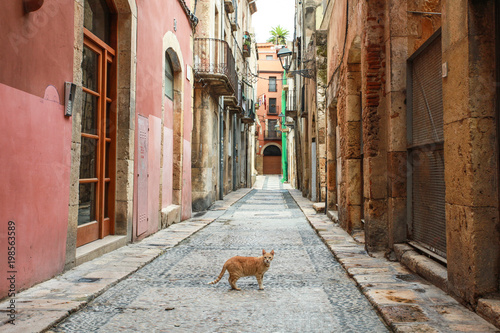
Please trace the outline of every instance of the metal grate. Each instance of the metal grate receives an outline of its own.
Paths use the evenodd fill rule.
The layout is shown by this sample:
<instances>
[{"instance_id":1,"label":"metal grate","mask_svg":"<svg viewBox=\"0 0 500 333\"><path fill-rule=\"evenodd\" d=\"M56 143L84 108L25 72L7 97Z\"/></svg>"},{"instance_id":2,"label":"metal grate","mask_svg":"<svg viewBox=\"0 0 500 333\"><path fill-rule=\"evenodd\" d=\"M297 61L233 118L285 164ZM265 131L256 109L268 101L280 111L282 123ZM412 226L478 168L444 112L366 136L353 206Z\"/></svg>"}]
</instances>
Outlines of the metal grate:
<instances>
[{"instance_id":1,"label":"metal grate","mask_svg":"<svg viewBox=\"0 0 500 333\"><path fill-rule=\"evenodd\" d=\"M433 40L412 62L412 71L411 75L412 81L412 131L411 146L419 146L423 145L443 142L444 138L443 129L442 77L441 56L441 39L440 37Z\"/></svg>"},{"instance_id":2,"label":"metal grate","mask_svg":"<svg viewBox=\"0 0 500 333\"><path fill-rule=\"evenodd\" d=\"M409 214L409 238L417 242L426 248L440 256L446 258L446 229L445 206L444 160L443 151L443 114L442 91L441 58L441 41L440 30L409 59L409 109L408 120L409 124L408 151L410 170L408 182L410 188L408 192Z\"/></svg>"},{"instance_id":3,"label":"metal grate","mask_svg":"<svg viewBox=\"0 0 500 333\"><path fill-rule=\"evenodd\" d=\"M444 156L441 145L441 149L415 149L411 152L412 168L412 195L413 199L412 226L411 238L416 241L423 244L428 249L446 258L446 231L445 208Z\"/></svg>"}]
</instances>

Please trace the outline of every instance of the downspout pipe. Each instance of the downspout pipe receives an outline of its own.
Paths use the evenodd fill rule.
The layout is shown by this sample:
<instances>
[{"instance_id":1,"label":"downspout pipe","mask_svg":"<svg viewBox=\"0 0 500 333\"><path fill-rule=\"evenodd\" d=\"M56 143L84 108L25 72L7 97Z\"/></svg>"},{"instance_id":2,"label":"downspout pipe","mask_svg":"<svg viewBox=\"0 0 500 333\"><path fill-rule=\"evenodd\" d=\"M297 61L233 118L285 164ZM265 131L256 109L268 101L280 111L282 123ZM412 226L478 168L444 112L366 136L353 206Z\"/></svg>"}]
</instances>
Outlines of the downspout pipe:
<instances>
[{"instance_id":1,"label":"downspout pipe","mask_svg":"<svg viewBox=\"0 0 500 333\"><path fill-rule=\"evenodd\" d=\"M283 131L286 127L285 123L286 121L286 91L282 88L282 115L283 113L282 122L282 128L281 126L282 132L282 168L283 176L281 182L283 183L288 181L288 173L287 150L287 133ZM286 71L284 69L283 75L282 86L287 84Z\"/></svg>"},{"instance_id":2,"label":"downspout pipe","mask_svg":"<svg viewBox=\"0 0 500 333\"><path fill-rule=\"evenodd\" d=\"M221 96L220 98L221 104L220 103L221 106L219 110L219 158L220 162L219 171L219 200L223 200L224 194L223 184L224 180L224 148L223 125L223 118L224 104L224 100Z\"/></svg>"}]
</instances>

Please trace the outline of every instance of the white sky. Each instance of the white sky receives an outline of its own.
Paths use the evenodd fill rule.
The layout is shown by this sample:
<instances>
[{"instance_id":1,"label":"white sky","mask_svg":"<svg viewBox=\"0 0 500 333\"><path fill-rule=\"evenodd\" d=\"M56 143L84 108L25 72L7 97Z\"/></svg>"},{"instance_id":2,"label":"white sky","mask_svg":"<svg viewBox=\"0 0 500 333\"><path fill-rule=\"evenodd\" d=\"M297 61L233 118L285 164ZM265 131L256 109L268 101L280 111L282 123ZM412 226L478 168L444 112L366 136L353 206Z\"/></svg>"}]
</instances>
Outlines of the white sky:
<instances>
[{"instance_id":1,"label":"white sky","mask_svg":"<svg viewBox=\"0 0 500 333\"><path fill-rule=\"evenodd\" d=\"M292 40L294 33L294 24L295 2L294 0L256 0L257 12L252 17L252 22L256 37L256 42L265 42L270 36L269 31L275 26L280 25L289 31L288 40Z\"/></svg>"}]
</instances>

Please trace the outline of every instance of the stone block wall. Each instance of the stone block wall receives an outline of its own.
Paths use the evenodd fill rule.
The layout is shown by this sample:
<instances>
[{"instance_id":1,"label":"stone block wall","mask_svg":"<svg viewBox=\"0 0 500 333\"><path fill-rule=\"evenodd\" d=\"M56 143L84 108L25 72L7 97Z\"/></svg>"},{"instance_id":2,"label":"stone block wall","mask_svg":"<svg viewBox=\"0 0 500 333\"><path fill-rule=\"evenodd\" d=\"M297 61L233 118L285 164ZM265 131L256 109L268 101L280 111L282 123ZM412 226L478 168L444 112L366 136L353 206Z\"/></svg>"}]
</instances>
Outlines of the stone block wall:
<instances>
[{"instance_id":1,"label":"stone block wall","mask_svg":"<svg viewBox=\"0 0 500 333\"><path fill-rule=\"evenodd\" d=\"M443 76L444 148L448 290L462 300L474 306L480 296L498 291L500 272L500 244L498 178L499 172L497 82L495 45L500 39L495 14L495 1L433 0L380 1L336 1L332 8L328 29L326 111L326 155L328 164L326 173L330 210L338 204L339 223L348 231L364 227L367 249L371 251L390 251L394 244L408 242L407 173L407 61L437 30L442 29L442 63L447 72ZM359 223L364 216L365 224ZM346 33L345 22L349 22Z\"/></svg>"}]
</instances>

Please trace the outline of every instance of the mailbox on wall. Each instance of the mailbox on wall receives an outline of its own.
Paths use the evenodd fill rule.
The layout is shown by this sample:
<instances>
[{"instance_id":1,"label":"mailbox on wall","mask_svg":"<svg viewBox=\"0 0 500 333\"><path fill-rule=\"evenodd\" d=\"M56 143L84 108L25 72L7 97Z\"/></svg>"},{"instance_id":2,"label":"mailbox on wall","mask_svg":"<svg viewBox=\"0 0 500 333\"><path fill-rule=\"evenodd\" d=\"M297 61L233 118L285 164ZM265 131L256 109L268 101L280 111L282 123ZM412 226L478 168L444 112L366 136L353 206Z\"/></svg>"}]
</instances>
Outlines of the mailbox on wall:
<instances>
[{"instance_id":1,"label":"mailbox on wall","mask_svg":"<svg viewBox=\"0 0 500 333\"><path fill-rule=\"evenodd\" d=\"M68 117L72 116L74 100L76 92L76 85L73 83L69 82L65 82L65 113L64 115Z\"/></svg>"}]
</instances>

